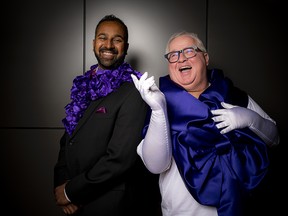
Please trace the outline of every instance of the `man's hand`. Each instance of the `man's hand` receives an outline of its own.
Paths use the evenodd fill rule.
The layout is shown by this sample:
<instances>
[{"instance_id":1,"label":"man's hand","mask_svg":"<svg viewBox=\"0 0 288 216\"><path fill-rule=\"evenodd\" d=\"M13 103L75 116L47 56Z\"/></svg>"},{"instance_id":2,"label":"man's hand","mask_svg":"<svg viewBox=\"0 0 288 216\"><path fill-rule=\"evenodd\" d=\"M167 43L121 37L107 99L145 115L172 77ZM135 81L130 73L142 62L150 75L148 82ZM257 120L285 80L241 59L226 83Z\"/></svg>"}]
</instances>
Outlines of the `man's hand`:
<instances>
[{"instance_id":1,"label":"man's hand","mask_svg":"<svg viewBox=\"0 0 288 216\"><path fill-rule=\"evenodd\" d=\"M69 204L70 204L69 200L66 198L64 190L65 190L65 187L66 183L63 184L55 188L54 193L56 201L56 204L62 206Z\"/></svg>"},{"instance_id":2,"label":"man's hand","mask_svg":"<svg viewBox=\"0 0 288 216\"><path fill-rule=\"evenodd\" d=\"M135 85L135 86L141 95L141 96L146 103L150 106L153 111L159 110L164 108L165 106L166 108L166 102L164 94L160 91L155 82L154 77L154 76L147 78L148 77L148 73L146 72L140 77L139 81L135 75L131 74L132 79Z\"/></svg>"},{"instance_id":3,"label":"man's hand","mask_svg":"<svg viewBox=\"0 0 288 216\"><path fill-rule=\"evenodd\" d=\"M75 213L79 208L78 206L74 204L69 202L65 195L65 189L66 183L63 184L55 188L54 192L56 203L56 204L60 206L65 214L70 215Z\"/></svg>"},{"instance_id":4,"label":"man's hand","mask_svg":"<svg viewBox=\"0 0 288 216\"><path fill-rule=\"evenodd\" d=\"M212 119L214 120L218 129L222 129L219 133L223 134L227 133L235 129L239 129L252 126L253 122L260 117L259 116L256 112L255 112L249 109L237 106L232 105L221 101L221 105L226 109L222 109L212 110L211 111L214 116Z\"/></svg>"},{"instance_id":5,"label":"man's hand","mask_svg":"<svg viewBox=\"0 0 288 216\"><path fill-rule=\"evenodd\" d=\"M79 208L78 207L78 206L71 203L70 204L63 206L61 206L64 213L68 215L74 214Z\"/></svg>"}]
</instances>

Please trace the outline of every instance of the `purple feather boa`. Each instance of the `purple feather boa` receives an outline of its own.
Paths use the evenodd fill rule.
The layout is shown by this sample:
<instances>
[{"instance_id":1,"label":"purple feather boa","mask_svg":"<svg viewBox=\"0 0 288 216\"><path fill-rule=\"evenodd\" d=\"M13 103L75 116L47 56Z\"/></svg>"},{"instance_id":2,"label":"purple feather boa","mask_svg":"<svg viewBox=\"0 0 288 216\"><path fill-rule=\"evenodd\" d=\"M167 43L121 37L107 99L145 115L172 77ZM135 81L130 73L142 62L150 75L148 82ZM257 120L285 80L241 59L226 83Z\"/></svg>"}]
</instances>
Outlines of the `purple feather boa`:
<instances>
[{"instance_id":1,"label":"purple feather boa","mask_svg":"<svg viewBox=\"0 0 288 216\"><path fill-rule=\"evenodd\" d=\"M71 97L70 95L71 102L65 106L65 110L66 116L62 121L67 132L70 136L72 134L83 114L91 102L102 97L106 96L120 87L123 82L132 82L131 74L135 75L139 78L142 74L134 69L127 63L122 63L118 68L111 70L106 70L98 69L98 64L92 65L89 70L83 75L77 76L73 81L73 85L71 89Z\"/></svg>"}]
</instances>

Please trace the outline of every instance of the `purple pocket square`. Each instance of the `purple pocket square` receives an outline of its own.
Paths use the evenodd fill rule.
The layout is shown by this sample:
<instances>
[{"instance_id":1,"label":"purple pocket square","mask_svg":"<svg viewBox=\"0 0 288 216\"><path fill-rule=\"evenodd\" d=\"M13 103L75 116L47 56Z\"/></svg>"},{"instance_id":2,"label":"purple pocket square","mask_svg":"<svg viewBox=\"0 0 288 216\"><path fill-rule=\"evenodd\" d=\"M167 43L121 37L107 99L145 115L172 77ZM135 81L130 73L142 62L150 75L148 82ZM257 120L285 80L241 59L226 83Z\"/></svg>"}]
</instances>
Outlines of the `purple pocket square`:
<instances>
[{"instance_id":1,"label":"purple pocket square","mask_svg":"<svg viewBox=\"0 0 288 216\"><path fill-rule=\"evenodd\" d=\"M105 107L101 107L97 109L96 112L97 113L107 113L107 111Z\"/></svg>"}]
</instances>

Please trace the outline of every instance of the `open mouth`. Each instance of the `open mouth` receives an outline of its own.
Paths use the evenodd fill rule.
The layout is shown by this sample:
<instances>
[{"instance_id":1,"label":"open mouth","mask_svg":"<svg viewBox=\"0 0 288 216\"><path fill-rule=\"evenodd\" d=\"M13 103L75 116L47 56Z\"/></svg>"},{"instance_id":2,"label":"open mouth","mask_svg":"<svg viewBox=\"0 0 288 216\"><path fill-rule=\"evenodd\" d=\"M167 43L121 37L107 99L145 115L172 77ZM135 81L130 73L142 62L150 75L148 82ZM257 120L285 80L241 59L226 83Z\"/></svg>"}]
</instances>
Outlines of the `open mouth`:
<instances>
[{"instance_id":1,"label":"open mouth","mask_svg":"<svg viewBox=\"0 0 288 216\"><path fill-rule=\"evenodd\" d=\"M180 67L179 70L181 72L186 72L192 69L192 67L190 66L182 66L184 67Z\"/></svg>"},{"instance_id":2,"label":"open mouth","mask_svg":"<svg viewBox=\"0 0 288 216\"><path fill-rule=\"evenodd\" d=\"M114 52L108 51L102 51L101 54L102 52L102 57L107 59L111 59L114 58Z\"/></svg>"}]
</instances>

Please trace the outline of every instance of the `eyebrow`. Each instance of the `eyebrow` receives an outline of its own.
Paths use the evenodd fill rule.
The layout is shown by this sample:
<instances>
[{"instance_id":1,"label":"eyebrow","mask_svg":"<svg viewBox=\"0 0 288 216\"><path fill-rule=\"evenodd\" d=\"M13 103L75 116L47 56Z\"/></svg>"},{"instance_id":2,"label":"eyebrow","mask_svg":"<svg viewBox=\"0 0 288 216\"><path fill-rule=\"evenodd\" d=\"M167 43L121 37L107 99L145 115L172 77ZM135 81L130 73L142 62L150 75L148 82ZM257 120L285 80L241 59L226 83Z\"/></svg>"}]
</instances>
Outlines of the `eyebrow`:
<instances>
[{"instance_id":1,"label":"eyebrow","mask_svg":"<svg viewBox=\"0 0 288 216\"><path fill-rule=\"evenodd\" d=\"M176 50L170 51L167 53L174 52L178 52L184 49L188 48L192 48L197 50L197 49L201 50L198 46L194 45L189 45L191 46L184 47L184 48L180 50Z\"/></svg>"},{"instance_id":2,"label":"eyebrow","mask_svg":"<svg viewBox=\"0 0 288 216\"><path fill-rule=\"evenodd\" d=\"M125 37L119 34L117 34L113 36L113 38L118 37L122 38L123 40L124 38ZM107 36L107 34L105 33L100 33L96 36L98 37L99 36L103 36L101 35Z\"/></svg>"}]
</instances>

